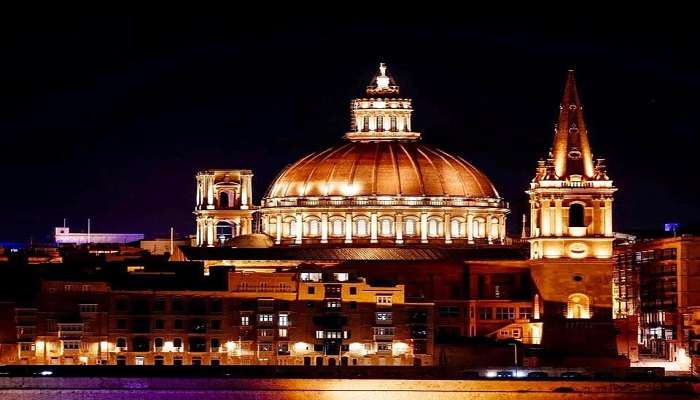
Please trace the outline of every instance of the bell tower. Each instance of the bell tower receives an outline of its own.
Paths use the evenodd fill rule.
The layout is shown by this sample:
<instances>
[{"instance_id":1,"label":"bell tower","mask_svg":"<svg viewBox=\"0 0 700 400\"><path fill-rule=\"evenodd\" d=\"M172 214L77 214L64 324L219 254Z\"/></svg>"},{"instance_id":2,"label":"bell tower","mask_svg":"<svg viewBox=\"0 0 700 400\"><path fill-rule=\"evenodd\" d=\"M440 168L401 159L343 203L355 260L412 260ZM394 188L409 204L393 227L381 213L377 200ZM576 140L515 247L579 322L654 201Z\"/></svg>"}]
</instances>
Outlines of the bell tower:
<instances>
[{"instance_id":1,"label":"bell tower","mask_svg":"<svg viewBox=\"0 0 700 400\"><path fill-rule=\"evenodd\" d=\"M612 219L613 194L617 189L613 186L613 182L607 175L604 159L594 159L590 146L581 103L579 98L573 69L569 71L561 103L558 122L555 127L554 142L547 159L539 161L528 191L530 206L530 231L531 259L553 258L578 259L592 258L607 259L612 257L613 228Z\"/></svg>"}]
</instances>

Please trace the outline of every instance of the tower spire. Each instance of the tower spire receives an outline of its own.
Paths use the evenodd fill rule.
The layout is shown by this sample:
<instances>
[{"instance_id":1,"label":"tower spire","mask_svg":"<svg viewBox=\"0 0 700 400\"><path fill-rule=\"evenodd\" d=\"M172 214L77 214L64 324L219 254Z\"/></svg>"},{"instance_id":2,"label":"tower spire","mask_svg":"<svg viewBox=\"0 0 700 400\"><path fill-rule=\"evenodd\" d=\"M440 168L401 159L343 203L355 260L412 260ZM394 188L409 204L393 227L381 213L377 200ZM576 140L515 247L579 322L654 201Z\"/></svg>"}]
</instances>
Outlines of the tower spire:
<instances>
[{"instance_id":1,"label":"tower spire","mask_svg":"<svg viewBox=\"0 0 700 400\"><path fill-rule=\"evenodd\" d=\"M556 175L564 179L572 175L580 175L585 178L593 178L594 174L593 160L588 138L585 121L576 83L574 70L569 70L560 107L559 119L555 129L555 135L552 150Z\"/></svg>"}]
</instances>

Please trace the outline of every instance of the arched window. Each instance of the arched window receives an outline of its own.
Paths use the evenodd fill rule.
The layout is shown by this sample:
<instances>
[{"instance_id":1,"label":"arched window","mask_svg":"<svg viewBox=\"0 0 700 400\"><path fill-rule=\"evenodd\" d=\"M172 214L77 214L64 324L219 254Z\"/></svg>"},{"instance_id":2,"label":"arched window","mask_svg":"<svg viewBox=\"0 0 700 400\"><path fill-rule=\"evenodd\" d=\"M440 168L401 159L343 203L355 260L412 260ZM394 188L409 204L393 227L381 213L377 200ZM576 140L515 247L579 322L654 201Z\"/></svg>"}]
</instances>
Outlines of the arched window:
<instances>
[{"instance_id":1,"label":"arched window","mask_svg":"<svg viewBox=\"0 0 700 400\"><path fill-rule=\"evenodd\" d=\"M342 219L336 219L332 221L332 235L335 236L342 236L344 233L344 224Z\"/></svg>"},{"instance_id":2,"label":"arched window","mask_svg":"<svg viewBox=\"0 0 700 400\"><path fill-rule=\"evenodd\" d=\"M392 221L388 219L383 219L381 220L380 229L380 234L383 236L391 236L392 234Z\"/></svg>"},{"instance_id":3,"label":"arched window","mask_svg":"<svg viewBox=\"0 0 700 400\"><path fill-rule=\"evenodd\" d=\"M376 131L378 131L380 132L384 130L383 127L383 116L378 116L377 119L377 126Z\"/></svg>"},{"instance_id":4,"label":"arched window","mask_svg":"<svg viewBox=\"0 0 700 400\"><path fill-rule=\"evenodd\" d=\"M461 222L458 220L455 219L451 220L451 236L456 238L460 237L464 236L463 235L461 231Z\"/></svg>"},{"instance_id":5,"label":"arched window","mask_svg":"<svg viewBox=\"0 0 700 400\"><path fill-rule=\"evenodd\" d=\"M416 220L414 219L406 219L404 222L404 234L408 236L411 236L416 235Z\"/></svg>"},{"instance_id":6,"label":"arched window","mask_svg":"<svg viewBox=\"0 0 700 400\"><path fill-rule=\"evenodd\" d=\"M275 218L271 218L269 219L268 228L268 233L273 236L276 235L277 231L277 219Z\"/></svg>"},{"instance_id":7,"label":"arched window","mask_svg":"<svg viewBox=\"0 0 700 400\"><path fill-rule=\"evenodd\" d=\"M583 205L578 203L570 204L569 211L569 227L585 227L584 220L584 209Z\"/></svg>"},{"instance_id":8,"label":"arched window","mask_svg":"<svg viewBox=\"0 0 700 400\"><path fill-rule=\"evenodd\" d=\"M589 297L584 294L577 293L569 296L567 304L567 318L572 319L590 319L590 304Z\"/></svg>"},{"instance_id":9,"label":"arched window","mask_svg":"<svg viewBox=\"0 0 700 400\"><path fill-rule=\"evenodd\" d=\"M222 245L228 240L235 236L235 225L229 222L222 221L217 223L216 228L216 238L220 245Z\"/></svg>"},{"instance_id":10,"label":"arched window","mask_svg":"<svg viewBox=\"0 0 700 400\"><path fill-rule=\"evenodd\" d=\"M484 238L485 236L485 221L481 218L475 218L473 221L472 233L475 238Z\"/></svg>"},{"instance_id":11,"label":"arched window","mask_svg":"<svg viewBox=\"0 0 700 400\"><path fill-rule=\"evenodd\" d=\"M307 232L308 236L313 236L311 237L319 236L320 232L320 222L317 218L312 218L308 220L307 225Z\"/></svg>"},{"instance_id":12,"label":"arched window","mask_svg":"<svg viewBox=\"0 0 700 400\"><path fill-rule=\"evenodd\" d=\"M490 231L491 229L490 236L492 238L499 238L500 225L499 222L498 218L492 218L491 220L491 224Z\"/></svg>"},{"instance_id":13,"label":"arched window","mask_svg":"<svg viewBox=\"0 0 700 400\"><path fill-rule=\"evenodd\" d=\"M290 220L288 225L289 227L289 231L287 232L287 236L296 236L297 226L296 221L297 220L293 219L291 220Z\"/></svg>"},{"instance_id":14,"label":"arched window","mask_svg":"<svg viewBox=\"0 0 700 400\"><path fill-rule=\"evenodd\" d=\"M430 219L428 222L428 235L434 237L439 236L439 225L438 220L434 219Z\"/></svg>"},{"instance_id":15,"label":"arched window","mask_svg":"<svg viewBox=\"0 0 700 400\"><path fill-rule=\"evenodd\" d=\"M227 192L223 191L219 193L219 208L226 209L230 207L229 199L229 195Z\"/></svg>"},{"instance_id":16,"label":"arched window","mask_svg":"<svg viewBox=\"0 0 700 400\"><path fill-rule=\"evenodd\" d=\"M369 118L370 117L367 116L363 117L363 126L362 130L366 132L369 131Z\"/></svg>"},{"instance_id":17,"label":"arched window","mask_svg":"<svg viewBox=\"0 0 700 400\"><path fill-rule=\"evenodd\" d=\"M396 116L391 116L390 119L390 130L392 131L396 131L397 129L397 120Z\"/></svg>"},{"instance_id":18,"label":"arched window","mask_svg":"<svg viewBox=\"0 0 700 400\"><path fill-rule=\"evenodd\" d=\"M358 236L366 236L368 235L367 220L364 218L358 218L355 224L356 225L355 234Z\"/></svg>"}]
</instances>

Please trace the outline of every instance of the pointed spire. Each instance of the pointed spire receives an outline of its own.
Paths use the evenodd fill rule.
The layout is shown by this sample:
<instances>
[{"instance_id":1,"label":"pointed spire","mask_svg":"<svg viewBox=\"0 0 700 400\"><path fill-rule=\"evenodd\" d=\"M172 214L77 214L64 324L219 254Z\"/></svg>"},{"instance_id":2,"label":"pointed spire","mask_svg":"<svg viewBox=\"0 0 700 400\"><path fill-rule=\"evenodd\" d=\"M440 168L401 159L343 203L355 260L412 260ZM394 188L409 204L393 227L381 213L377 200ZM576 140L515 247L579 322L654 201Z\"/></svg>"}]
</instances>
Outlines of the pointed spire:
<instances>
[{"instance_id":1,"label":"pointed spire","mask_svg":"<svg viewBox=\"0 0 700 400\"><path fill-rule=\"evenodd\" d=\"M563 178L576 174L588 178L593 178L594 174L593 161L581 104L577 88L574 71L569 69L563 96L561 102L559 119L556 127L553 148L553 156L556 175Z\"/></svg>"}]
</instances>

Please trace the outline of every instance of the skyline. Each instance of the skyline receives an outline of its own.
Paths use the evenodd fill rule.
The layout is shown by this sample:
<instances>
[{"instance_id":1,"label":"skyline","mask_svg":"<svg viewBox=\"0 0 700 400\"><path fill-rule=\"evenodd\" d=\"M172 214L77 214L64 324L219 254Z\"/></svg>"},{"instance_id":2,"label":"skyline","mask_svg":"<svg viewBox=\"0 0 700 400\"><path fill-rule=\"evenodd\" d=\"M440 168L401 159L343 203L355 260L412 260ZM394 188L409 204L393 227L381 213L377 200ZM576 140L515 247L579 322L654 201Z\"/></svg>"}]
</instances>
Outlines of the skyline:
<instances>
[{"instance_id":1,"label":"skyline","mask_svg":"<svg viewBox=\"0 0 700 400\"><path fill-rule=\"evenodd\" d=\"M615 199L615 231L659 227L665 222L697 223L698 188L687 185L697 141L693 120L693 93L699 83L692 53L683 50L692 46L691 33L668 49L656 32L640 34L637 41L625 42L636 33L606 32L604 24L595 32L574 25L567 43L563 36L496 26L489 31L466 20L440 27L439 20L424 21L393 46L351 50L359 35L370 33L382 38L393 26L371 27L340 22L336 27L326 21L312 28L298 21L260 27L241 26L234 29L226 18L192 19L188 24L112 18L83 20L78 24L37 26L16 24L5 28L14 32L3 46L10 56L3 66L0 123L8 149L24 149L7 153L0 164L13 181L15 196L3 196L0 205L12 211L0 228L0 240L39 240L67 217L70 226L79 231L91 216L94 231L166 232L173 225L178 232L192 233L194 172L207 167L252 169L256 205L277 171L301 156L339 142L349 127L348 104L368 83L378 62L387 62L404 93L415 101L415 126L426 142L463 156L490 177L503 198L510 203L509 232L519 232L521 215L527 207L526 191L537 162L551 142L567 69L575 68L594 153L607 159L610 176L620 189Z\"/></svg>"}]
</instances>

